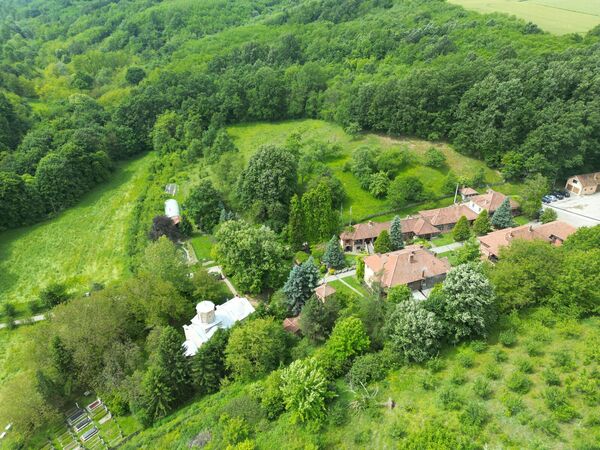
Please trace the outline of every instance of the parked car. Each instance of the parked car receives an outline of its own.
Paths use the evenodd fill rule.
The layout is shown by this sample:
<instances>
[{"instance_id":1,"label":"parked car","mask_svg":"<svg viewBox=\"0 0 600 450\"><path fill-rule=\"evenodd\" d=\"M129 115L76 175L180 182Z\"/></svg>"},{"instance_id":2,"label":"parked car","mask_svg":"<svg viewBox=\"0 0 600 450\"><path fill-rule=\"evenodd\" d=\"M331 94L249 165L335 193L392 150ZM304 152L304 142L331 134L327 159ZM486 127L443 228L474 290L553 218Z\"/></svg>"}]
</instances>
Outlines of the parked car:
<instances>
[{"instance_id":1,"label":"parked car","mask_svg":"<svg viewBox=\"0 0 600 450\"><path fill-rule=\"evenodd\" d=\"M548 197L551 203L552 202L556 201L559 199L556 196L552 195L548 195Z\"/></svg>"},{"instance_id":2,"label":"parked car","mask_svg":"<svg viewBox=\"0 0 600 450\"><path fill-rule=\"evenodd\" d=\"M551 201L550 197L547 195L546 195L542 197L542 202L546 204L550 203Z\"/></svg>"},{"instance_id":3,"label":"parked car","mask_svg":"<svg viewBox=\"0 0 600 450\"><path fill-rule=\"evenodd\" d=\"M561 192L557 191L555 192L554 192L551 194L560 200L564 199L564 195Z\"/></svg>"}]
</instances>

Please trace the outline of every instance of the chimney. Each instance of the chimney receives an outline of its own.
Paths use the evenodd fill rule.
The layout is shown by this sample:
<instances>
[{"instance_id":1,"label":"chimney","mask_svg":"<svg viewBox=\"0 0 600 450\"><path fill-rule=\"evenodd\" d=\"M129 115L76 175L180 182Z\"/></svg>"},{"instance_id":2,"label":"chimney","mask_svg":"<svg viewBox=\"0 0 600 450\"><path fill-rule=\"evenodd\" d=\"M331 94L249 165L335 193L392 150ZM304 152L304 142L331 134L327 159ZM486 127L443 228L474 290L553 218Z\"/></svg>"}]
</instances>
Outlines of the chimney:
<instances>
[{"instance_id":1,"label":"chimney","mask_svg":"<svg viewBox=\"0 0 600 450\"><path fill-rule=\"evenodd\" d=\"M369 227L372 227L373 226L373 222L371 221L369 221L368 224Z\"/></svg>"},{"instance_id":2,"label":"chimney","mask_svg":"<svg viewBox=\"0 0 600 450\"><path fill-rule=\"evenodd\" d=\"M528 227L528 231L531 232L533 231L533 226L530 224Z\"/></svg>"},{"instance_id":3,"label":"chimney","mask_svg":"<svg viewBox=\"0 0 600 450\"><path fill-rule=\"evenodd\" d=\"M514 232L512 231L509 232L509 237L512 238L514 237Z\"/></svg>"},{"instance_id":4,"label":"chimney","mask_svg":"<svg viewBox=\"0 0 600 450\"><path fill-rule=\"evenodd\" d=\"M414 256L415 252L413 251L412 250L409 254L409 261L410 263L414 262Z\"/></svg>"},{"instance_id":5,"label":"chimney","mask_svg":"<svg viewBox=\"0 0 600 450\"><path fill-rule=\"evenodd\" d=\"M425 273L426 273L426 269L424 267L422 270L422 278L424 279L426 278Z\"/></svg>"}]
</instances>

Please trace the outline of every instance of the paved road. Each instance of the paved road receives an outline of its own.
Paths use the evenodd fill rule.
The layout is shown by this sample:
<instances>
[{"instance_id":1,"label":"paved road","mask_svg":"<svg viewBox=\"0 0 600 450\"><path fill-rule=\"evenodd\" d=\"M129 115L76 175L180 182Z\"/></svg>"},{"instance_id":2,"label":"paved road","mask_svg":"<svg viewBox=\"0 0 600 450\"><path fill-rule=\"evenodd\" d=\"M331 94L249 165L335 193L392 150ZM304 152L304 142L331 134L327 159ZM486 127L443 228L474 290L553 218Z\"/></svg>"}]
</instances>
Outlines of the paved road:
<instances>
[{"instance_id":1,"label":"paved road","mask_svg":"<svg viewBox=\"0 0 600 450\"><path fill-rule=\"evenodd\" d=\"M319 285L333 281L343 278L354 276L356 275L356 270L354 269L349 271L338 274L330 275L326 276L319 281Z\"/></svg>"},{"instance_id":2,"label":"paved road","mask_svg":"<svg viewBox=\"0 0 600 450\"><path fill-rule=\"evenodd\" d=\"M453 243L438 247L433 247L430 249L433 253L437 254L446 252L454 250L459 248L463 246L465 244L462 242L455 242Z\"/></svg>"},{"instance_id":3,"label":"paved road","mask_svg":"<svg viewBox=\"0 0 600 450\"><path fill-rule=\"evenodd\" d=\"M22 319L16 320L14 321L16 325L28 324L34 322L38 322L46 319L46 317L44 314L40 314L27 319ZM0 329L6 328L9 325L6 323L0 323Z\"/></svg>"}]
</instances>

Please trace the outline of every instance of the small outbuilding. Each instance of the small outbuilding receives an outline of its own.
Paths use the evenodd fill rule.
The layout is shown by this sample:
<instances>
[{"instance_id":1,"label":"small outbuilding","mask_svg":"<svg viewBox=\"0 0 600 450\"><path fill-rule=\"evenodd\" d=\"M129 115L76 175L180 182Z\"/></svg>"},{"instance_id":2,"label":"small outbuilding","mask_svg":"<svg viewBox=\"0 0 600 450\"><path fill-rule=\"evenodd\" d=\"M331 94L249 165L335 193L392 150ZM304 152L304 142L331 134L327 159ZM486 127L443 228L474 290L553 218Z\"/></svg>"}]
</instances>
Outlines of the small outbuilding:
<instances>
[{"instance_id":1,"label":"small outbuilding","mask_svg":"<svg viewBox=\"0 0 600 450\"><path fill-rule=\"evenodd\" d=\"M174 224L178 224L181 220L180 209L178 203L175 199L169 199L165 201L165 216L169 217L172 220Z\"/></svg>"},{"instance_id":2,"label":"small outbuilding","mask_svg":"<svg viewBox=\"0 0 600 450\"><path fill-rule=\"evenodd\" d=\"M314 292L316 296L323 302L325 302L326 298L336 293L336 289L332 287L326 283L325 283L315 288Z\"/></svg>"}]
</instances>

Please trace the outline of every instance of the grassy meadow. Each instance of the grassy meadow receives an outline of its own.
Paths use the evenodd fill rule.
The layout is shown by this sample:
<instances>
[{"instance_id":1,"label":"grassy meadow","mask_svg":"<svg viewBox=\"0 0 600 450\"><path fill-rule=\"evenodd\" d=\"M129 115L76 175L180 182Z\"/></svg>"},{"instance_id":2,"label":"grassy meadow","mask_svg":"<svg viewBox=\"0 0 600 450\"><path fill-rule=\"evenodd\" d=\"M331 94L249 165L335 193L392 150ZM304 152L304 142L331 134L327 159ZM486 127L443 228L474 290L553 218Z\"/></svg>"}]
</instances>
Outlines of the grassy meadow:
<instances>
[{"instance_id":1,"label":"grassy meadow","mask_svg":"<svg viewBox=\"0 0 600 450\"><path fill-rule=\"evenodd\" d=\"M126 249L126 232L132 206L146 184L146 170L154 156L148 155L120 165L109 181L90 192L76 205L50 220L28 227L7 231L0 234L0 302L14 302L22 308L24 304L36 298L40 290L52 282L66 282L72 291L82 293L94 282L104 283L117 279L127 272Z\"/></svg>"},{"instance_id":2,"label":"grassy meadow","mask_svg":"<svg viewBox=\"0 0 600 450\"><path fill-rule=\"evenodd\" d=\"M560 35L571 33L584 33L600 24L600 2L587 0L466 0L449 0L449 2L483 13L491 13L498 12L516 16L527 21L531 21L539 26L545 31Z\"/></svg>"},{"instance_id":3,"label":"grassy meadow","mask_svg":"<svg viewBox=\"0 0 600 450\"><path fill-rule=\"evenodd\" d=\"M345 381L337 380L338 396L331 407L337 411L319 432L291 422L287 414L272 422L265 419L260 407L252 399L252 386L236 383L181 410L133 438L123 448L184 448L201 431L214 429L220 415L224 412L246 418L253 430L251 438L256 440L257 448L277 449L334 448L398 448L404 439L425 430L439 429L448 440L460 433L475 449L480 447L513 449L532 448L562 449L573 448L593 448L600 434L600 418L598 414L598 380L593 378L600 364L600 319L592 318L581 321L557 321L552 311L540 309L520 316L514 315L503 322L487 341L479 341L457 348L446 349L433 363L422 365L410 364L388 374L387 379L367 387L374 396L372 407L353 413L347 403L356 398ZM397 406L392 410L379 406L391 398Z\"/></svg>"},{"instance_id":4,"label":"grassy meadow","mask_svg":"<svg viewBox=\"0 0 600 450\"><path fill-rule=\"evenodd\" d=\"M497 183L501 181L500 175L495 171L487 167L482 161L459 154L449 144L409 138L395 138L373 134L362 134L355 138L345 133L341 126L319 120L301 120L275 123L256 123L231 126L227 129L240 151L240 157L246 162L259 146L265 144L283 144L292 133L301 133L304 143L312 140L339 144L342 148L341 156L326 163L343 184L346 192L347 198L343 206L343 218L344 222L361 220L367 216L387 211L391 208L385 200L375 198L368 192L360 188L358 180L349 172L344 171L344 167L351 158L352 152L359 147L366 146L383 151L394 149L405 149L409 151L411 162L399 175L418 176L427 190L438 196L445 177L449 169L458 175L470 176L480 168L484 168L487 183ZM424 153L432 146L442 151L446 155L448 168L442 169L433 169L421 163ZM377 220L388 220L386 215ZM443 206L448 203L441 204L430 207ZM420 205L417 210L424 208ZM405 214L413 212L408 210Z\"/></svg>"}]
</instances>

